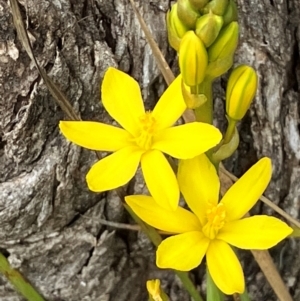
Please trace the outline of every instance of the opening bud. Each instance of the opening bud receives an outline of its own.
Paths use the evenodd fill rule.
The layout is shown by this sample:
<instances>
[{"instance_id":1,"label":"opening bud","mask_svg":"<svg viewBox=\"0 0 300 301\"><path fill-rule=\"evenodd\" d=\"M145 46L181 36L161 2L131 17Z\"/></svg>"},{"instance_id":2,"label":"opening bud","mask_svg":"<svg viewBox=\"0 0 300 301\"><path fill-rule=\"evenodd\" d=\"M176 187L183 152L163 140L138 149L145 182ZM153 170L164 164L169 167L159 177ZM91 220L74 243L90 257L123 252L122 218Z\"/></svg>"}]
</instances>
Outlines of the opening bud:
<instances>
[{"instance_id":1,"label":"opening bud","mask_svg":"<svg viewBox=\"0 0 300 301\"><path fill-rule=\"evenodd\" d=\"M226 110L228 117L234 120L241 120L244 116L249 108L252 101L255 95L257 88L257 76L255 71L252 67L245 65L241 65L234 69L229 78L227 86L226 95Z\"/></svg>"},{"instance_id":2,"label":"opening bud","mask_svg":"<svg viewBox=\"0 0 300 301\"><path fill-rule=\"evenodd\" d=\"M149 296L149 300L152 301L169 301L169 299L168 297L160 287L160 281L159 279L155 279L153 280L149 280L146 282L146 286Z\"/></svg>"},{"instance_id":3,"label":"opening bud","mask_svg":"<svg viewBox=\"0 0 300 301\"><path fill-rule=\"evenodd\" d=\"M196 25L196 31L195 29L196 34L202 41L207 48L214 42L218 35L223 25L223 18L214 14L210 11L210 13L202 16L197 20Z\"/></svg>"},{"instance_id":4,"label":"opening bud","mask_svg":"<svg viewBox=\"0 0 300 301\"><path fill-rule=\"evenodd\" d=\"M208 52L209 61L211 62L225 58L233 55L237 46L238 42L239 27L237 22L231 22L231 23L221 30L217 38L213 44L209 47Z\"/></svg>"},{"instance_id":5,"label":"opening bud","mask_svg":"<svg viewBox=\"0 0 300 301\"><path fill-rule=\"evenodd\" d=\"M178 10L177 8L178 16L183 23L190 29L194 29L195 27L196 21L199 16L200 18L200 12L197 11L191 4L189 0L178 0L177 5L178 3Z\"/></svg>"},{"instance_id":6,"label":"opening bud","mask_svg":"<svg viewBox=\"0 0 300 301\"><path fill-rule=\"evenodd\" d=\"M196 35L193 31L188 31L181 40L179 50L179 64L183 80L185 84L191 87L198 85L204 80L205 74L208 62L208 58L206 49L203 43Z\"/></svg>"},{"instance_id":7,"label":"opening bud","mask_svg":"<svg viewBox=\"0 0 300 301\"><path fill-rule=\"evenodd\" d=\"M206 14L209 13L210 9L214 14L221 16L224 14L227 8L229 0L212 0L203 8L202 13L202 14Z\"/></svg>"},{"instance_id":8,"label":"opening bud","mask_svg":"<svg viewBox=\"0 0 300 301\"><path fill-rule=\"evenodd\" d=\"M166 21L167 19L167 23L168 37L169 43L178 53L179 49L179 46L181 39L188 30L187 26L179 19L177 12L177 3L175 3L172 7L170 11L168 11Z\"/></svg>"}]
</instances>

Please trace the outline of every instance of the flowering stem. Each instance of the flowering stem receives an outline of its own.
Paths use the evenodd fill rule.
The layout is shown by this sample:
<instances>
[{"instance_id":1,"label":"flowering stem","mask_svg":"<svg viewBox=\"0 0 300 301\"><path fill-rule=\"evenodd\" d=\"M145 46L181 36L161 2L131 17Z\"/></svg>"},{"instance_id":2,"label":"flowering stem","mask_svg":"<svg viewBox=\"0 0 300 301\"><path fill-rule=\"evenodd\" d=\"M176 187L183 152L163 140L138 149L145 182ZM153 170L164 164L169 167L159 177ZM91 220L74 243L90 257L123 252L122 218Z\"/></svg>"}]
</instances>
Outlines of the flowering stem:
<instances>
[{"instance_id":1,"label":"flowering stem","mask_svg":"<svg viewBox=\"0 0 300 301\"><path fill-rule=\"evenodd\" d=\"M209 272L208 268L206 269L207 279L207 301L223 301L224 299L224 295L215 284Z\"/></svg>"},{"instance_id":2,"label":"flowering stem","mask_svg":"<svg viewBox=\"0 0 300 301\"><path fill-rule=\"evenodd\" d=\"M199 85L197 90L198 94L203 94L206 96L207 100L205 103L195 110L195 114L196 118L197 121L206 123L211 124L213 123L213 110L212 89L212 80L210 79L206 79Z\"/></svg>"},{"instance_id":3,"label":"flowering stem","mask_svg":"<svg viewBox=\"0 0 300 301\"><path fill-rule=\"evenodd\" d=\"M20 294L26 299L32 301L45 301L44 299L31 285L19 272L11 267L8 261L5 257L5 256L0 253L0 273L1 273L6 276L6 277L9 281Z\"/></svg>"},{"instance_id":4,"label":"flowering stem","mask_svg":"<svg viewBox=\"0 0 300 301\"><path fill-rule=\"evenodd\" d=\"M202 297L200 296L198 291L196 289L194 285L190 279L187 272L177 271L175 271L176 275L179 277L185 288L189 293L191 297L192 297L194 301L203 301Z\"/></svg>"},{"instance_id":5,"label":"flowering stem","mask_svg":"<svg viewBox=\"0 0 300 301\"><path fill-rule=\"evenodd\" d=\"M124 204L124 207L135 221L141 228L151 241L157 248L160 243L161 243L162 239L159 233L152 227L143 222L132 210L127 204ZM203 301L203 300L196 288L190 279L187 272L178 271L174 270L175 273L181 281L184 287L188 292L193 299L195 301Z\"/></svg>"},{"instance_id":6,"label":"flowering stem","mask_svg":"<svg viewBox=\"0 0 300 301\"><path fill-rule=\"evenodd\" d=\"M249 297L246 288L245 291L241 294L239 295L239 299L237 300L244 301L251 301Z\"/></svg>"},{"instance_id":7,"label":"flowering stem","mask_svg":"<svg viewBox=\"0 0 300 301\"><path fill-rule=\"evenodd\" d=\"M229 143L234 134L235 129L237 121L230 118L228 118L228 126L224 137L223 144L225 144Z\"/></svg>"}]
</instances>

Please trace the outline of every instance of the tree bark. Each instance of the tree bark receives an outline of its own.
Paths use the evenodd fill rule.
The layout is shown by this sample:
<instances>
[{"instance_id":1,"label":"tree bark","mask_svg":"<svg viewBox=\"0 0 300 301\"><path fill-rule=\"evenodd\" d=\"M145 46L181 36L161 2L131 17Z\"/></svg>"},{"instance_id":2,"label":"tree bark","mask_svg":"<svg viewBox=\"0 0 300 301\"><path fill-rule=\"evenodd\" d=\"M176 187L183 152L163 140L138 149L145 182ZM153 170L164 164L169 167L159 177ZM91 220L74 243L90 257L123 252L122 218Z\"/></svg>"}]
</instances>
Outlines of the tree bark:
<instances>
[{"instance_id":1,"label":"tree bark","mask_svg":"<svg viewBox=\"0 0 300 301\"><path fill-rule=\"evenodd\" d=\"M71 144L59 133L58 123L66 117L55 103L33 64L22 47L14 29L10 7L6 1L0 0L0 225L0 247L13 266L19 269L47 300L123 301L147 300L145 285L146 280L159 276L172 300L190 300L173 273L155 268L155 250L143 234L110 228L101 224L100 218L122 223L130 221L122 206L121 201L115 192L97 194L89 191L85 181L85 174L97 159L94 153ZM115 66L131 75L139 81L147 108L151 109L166 86L129 2L125 0L38 0L21 0L20 4L23 16L37 60L71 101L73 106L83 119L113 123L101 104L99 91L104 72L110 66ZM259 86L257 96L245 120L239 125L241 141L238 151L226 164L229 169L239 176L262 156L271 157L273 164L273 178L266 195L295 218L299 218L300 190L300 174L299 93L300 71L299 53L300 30L299 26L300 4L299 0L238 0L240 39L235 64L246 63L252 65L259 73ZM157 0L147 1L137 0L136 4L164 55L176 72L177 68L175 52L168 47L165 23L165 14L171 3L167 0ZM297 281L300 270L299 244L292 240L288 240L271 250L274 259L295 300L300 300L300 285ZM277 300L249 252L241 252L248 288L254 300ZM225 126L224 113L224 88L227 80L225 76L215 84L215 122L222 130ZM22 300L1 275L0 280L0 299L4 301ZM193 275L200 286L204 287L203 267ZM136 178L135 193L145 191L140 176ZM275 213L259 203L253 212Z\"/></svg>"}]
</instances>

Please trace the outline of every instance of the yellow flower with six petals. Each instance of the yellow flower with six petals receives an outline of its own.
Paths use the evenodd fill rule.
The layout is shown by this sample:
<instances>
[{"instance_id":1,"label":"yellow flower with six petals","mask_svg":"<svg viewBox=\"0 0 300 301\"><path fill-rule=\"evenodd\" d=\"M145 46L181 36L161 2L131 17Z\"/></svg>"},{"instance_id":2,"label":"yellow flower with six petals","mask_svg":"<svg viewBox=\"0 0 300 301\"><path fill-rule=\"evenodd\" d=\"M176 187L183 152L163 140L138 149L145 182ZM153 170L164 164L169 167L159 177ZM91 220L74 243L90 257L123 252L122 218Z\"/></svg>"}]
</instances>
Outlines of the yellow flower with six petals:
<instances>
[{"instance_id":1,"label":"yellow flower with six petals","mask_svg":"<svg viewBox=\"0 0 300 301\"><path fill-rule=\"evenodd\" d=\"M276 218L264 215L260 216L244 217L247 212L253 207L269 183L271 176L271 162L269 158L263 158L248 170L226 193L219 203L219 194L220 182L214 167L204 154L195 158L181 161L179 165L178 176L179 185L185 199L192 212L180 207L175 211L166 210L158 206L152 197L144 196L129 196L125 198L127 203L136 214L147 223L158 229L171 233L179 234L165 239L159 246L157 250L157 266L161 268L171 268L183 271L191 270L200 264L205 255L210 274L217 286L226 294L243 293L245 285L242 268L235 254L230 245L243 249L255 249L262 250L267 249L275 245L291 233L292 229L283 222Z\"/></svg>"},{"instance_id":2,"label":"yellow flower with six petals","mask_svg":"<svg viewBox=\"0 0 300 301\"><path fill-rule=\"evenodd\" d=\"M211 125L198 122L172 127L184 112L186 107L181 91L181 76L177 77L162 96L152 112L146 112L138 83L130 76L114 68L108 68L102 83L102 103L107 111L124 129L98 122L84 121L60 121L60 130L67 139L76 144L91 150L115 152L94 164L88 173L86 178L90 190L98 192L114 189L127 183L135 174L140 162L146 184L151 194L162 207L175 210L178 204L179 196L179 189L175 174L163 153L178 159L188 159L203 153L218 144L221 139L221 132Z\"/></svg>"}]
</instances>

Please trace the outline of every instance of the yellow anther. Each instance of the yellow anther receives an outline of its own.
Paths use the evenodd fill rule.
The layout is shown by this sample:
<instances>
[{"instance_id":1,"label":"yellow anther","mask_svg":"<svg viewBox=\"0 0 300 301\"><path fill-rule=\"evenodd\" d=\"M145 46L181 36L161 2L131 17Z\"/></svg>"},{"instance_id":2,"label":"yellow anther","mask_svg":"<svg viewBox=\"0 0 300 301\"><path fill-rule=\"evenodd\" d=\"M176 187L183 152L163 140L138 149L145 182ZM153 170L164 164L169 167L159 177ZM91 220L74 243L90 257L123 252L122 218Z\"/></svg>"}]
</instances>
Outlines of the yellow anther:
<instances>
[{"instance_id":1,"label":"yellow anther","mask_svg":"<svg viewBox=\"0 0 300 301\"><path fill-rule=\"evenodd\" d=\"M152 144L152 138L155 131L155 127L156 121L154 117L152 116L151 112L147 112L142 116L140 118L140 131L136 138L135 139L136 144L140 147L145 150L149 150L151 148Z\"/></svg>"},{"instance_id":2,"label":"yellow anther","mask_svg":"<svg viewBox=\"0 0 300 301\"><path fill-rule=\"evenodd\" d=\"M205 236L206 236L210 239L214 239L216 236L219 230L224 226L226 215L226 210L223 204L221 202L220 204L211 206L206 212L207 222L204 226L202 230Z\"/></svg>"}]
</instances>

